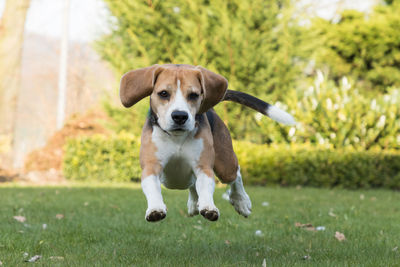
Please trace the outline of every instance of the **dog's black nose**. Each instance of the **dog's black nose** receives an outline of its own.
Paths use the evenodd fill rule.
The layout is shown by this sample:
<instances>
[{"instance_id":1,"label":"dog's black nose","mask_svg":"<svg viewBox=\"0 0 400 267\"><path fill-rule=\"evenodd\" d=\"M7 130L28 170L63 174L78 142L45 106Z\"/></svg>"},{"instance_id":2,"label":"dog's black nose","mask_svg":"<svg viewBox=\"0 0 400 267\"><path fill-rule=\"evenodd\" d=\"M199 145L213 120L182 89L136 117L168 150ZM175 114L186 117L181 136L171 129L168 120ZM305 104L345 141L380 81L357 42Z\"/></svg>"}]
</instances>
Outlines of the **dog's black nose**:
<instances>
[{"instance_id":1,"label":"dog's black nose","mask_svg":"<svg viewBox=\"0 0 400 267\"><path fill-rule=\"evenodd\" d=\"M179 125L183 125L187 120L188 118L188 113L184 111L173 111L171 115L172 118L175 123Z\"/></svg>"}]
</instances>

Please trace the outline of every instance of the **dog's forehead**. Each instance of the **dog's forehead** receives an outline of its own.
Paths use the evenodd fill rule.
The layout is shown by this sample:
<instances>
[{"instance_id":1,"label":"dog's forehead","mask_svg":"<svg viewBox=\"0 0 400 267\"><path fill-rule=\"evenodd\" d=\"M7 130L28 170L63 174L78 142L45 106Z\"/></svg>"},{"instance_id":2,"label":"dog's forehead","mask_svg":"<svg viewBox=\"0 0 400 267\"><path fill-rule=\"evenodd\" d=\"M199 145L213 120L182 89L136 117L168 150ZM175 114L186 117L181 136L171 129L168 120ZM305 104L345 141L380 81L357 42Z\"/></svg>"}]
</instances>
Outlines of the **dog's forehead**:
<instances>
[{"instance_id":1,"label":"dog's forehead","mask_svg":"<svg viewBox=\"0 0 400 267\"><path fill-rule=\"evenodd\" d=\"M174 67L175 65L171 67L167 67L162 70L157 79L156 86L166 86L170 85L174 88L177 88L178 80L181 87L193 87L200 88L199 72L197 69L184 67Z\"/></svg>"}]
</instances>

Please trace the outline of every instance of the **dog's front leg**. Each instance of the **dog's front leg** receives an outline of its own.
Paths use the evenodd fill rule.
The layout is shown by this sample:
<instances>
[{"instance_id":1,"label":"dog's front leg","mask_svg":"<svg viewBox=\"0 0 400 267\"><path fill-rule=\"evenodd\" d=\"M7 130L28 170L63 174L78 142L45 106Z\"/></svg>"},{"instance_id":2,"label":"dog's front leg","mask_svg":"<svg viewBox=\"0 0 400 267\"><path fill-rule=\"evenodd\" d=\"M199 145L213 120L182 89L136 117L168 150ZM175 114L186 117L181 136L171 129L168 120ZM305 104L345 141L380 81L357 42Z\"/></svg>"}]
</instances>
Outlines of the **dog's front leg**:
<instances>
[{"instance_id":1,"label":"dog's front leg","mask_svg":"<svg viewBox=\"0 0 400 267\"><path fill-rule=\"evenodd\" d=\"M213 195L215 187L215 181L213 175L213 171L211 170L203 171L205 170L196 170L196 189L198 196L198 209L201 215L210 221L214 221L218 220L219 214L219 210L215 205L213 199Z\"/></svg>"},{"instance_id":2,"label":"dog's front leg","mask_svg":"<svg viewBox=\"0 0 400 267\"><path fill-rule=\"evenodd\" d=\"M166 206L163 201L163 198L161 192L161 186L160 177L157 175L148 175L142 179L141 186L142 184L142 189L146 197L148 205L146 212L145 219L150 222L155 222L164 219L166 216L167 211Z\"/></svg>"}]
</instances>

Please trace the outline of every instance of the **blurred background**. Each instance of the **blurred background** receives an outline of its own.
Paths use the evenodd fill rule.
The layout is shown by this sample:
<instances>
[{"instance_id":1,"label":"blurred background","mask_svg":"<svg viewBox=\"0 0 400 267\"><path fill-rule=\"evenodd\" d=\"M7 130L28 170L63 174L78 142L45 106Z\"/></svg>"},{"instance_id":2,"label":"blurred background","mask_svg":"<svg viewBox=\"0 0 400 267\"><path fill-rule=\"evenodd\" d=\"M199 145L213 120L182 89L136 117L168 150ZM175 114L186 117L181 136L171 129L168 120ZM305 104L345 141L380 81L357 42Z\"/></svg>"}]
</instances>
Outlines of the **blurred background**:
<instances>
[{"instance_id":1,"label":"blurred background","mask_svg":"<svg viewBox=\"0 0 400 267\"><path fill-rule=\"evenodd\" d=\"M0 181L22 180L40 183L63 182L67 180L104 181L138 181L140 174L138 155L140 133L148 108L148 100L144 100L130 109L123 109L119 103L118 86L121 75L129 70L159 63L178 63L201 65L226 77L232 89L250 93L291 113L299 123L294 127L286 127L239 105L223 102L216 107L217 112L229 127L247 183L289 185L359 187L384 187L400 189L400 1L396 0L277 1L207 0L144 1L134 0L0 0Z\"/></svg>"}]
</instances>

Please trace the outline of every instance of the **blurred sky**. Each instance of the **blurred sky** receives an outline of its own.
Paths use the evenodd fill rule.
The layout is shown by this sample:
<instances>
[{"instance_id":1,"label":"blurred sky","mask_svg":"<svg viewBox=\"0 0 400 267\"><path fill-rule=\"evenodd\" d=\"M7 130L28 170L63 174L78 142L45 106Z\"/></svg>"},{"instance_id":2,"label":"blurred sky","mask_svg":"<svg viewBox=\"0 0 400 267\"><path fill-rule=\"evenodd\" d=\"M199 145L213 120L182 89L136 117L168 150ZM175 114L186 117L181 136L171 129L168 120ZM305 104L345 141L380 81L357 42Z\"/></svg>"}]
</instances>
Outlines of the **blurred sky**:
<instances>
[{"instance_id":1,"label":"blurred sky","mask_svg":"<svg viewBox=\"0 0 400 267\"><path fill-rule=\"evenodd\" d=\"M109 16L103 0L70 0L71 5L70 10L70 36L71 40L85 42L92 41L102 33L107 32ZM29 32L59 38L62 27L62 12L64 0L31 0L31 6L28 13L26 30ZM309 6L308 12L329 19L333 18L338 10L345 8L351 8L363 11L368 11L373 4L380 2L380 0L301 0L297 2L301 6ZM0 15L4 7L5 0L0 0Z\"/></svg>"}]
</instances>

